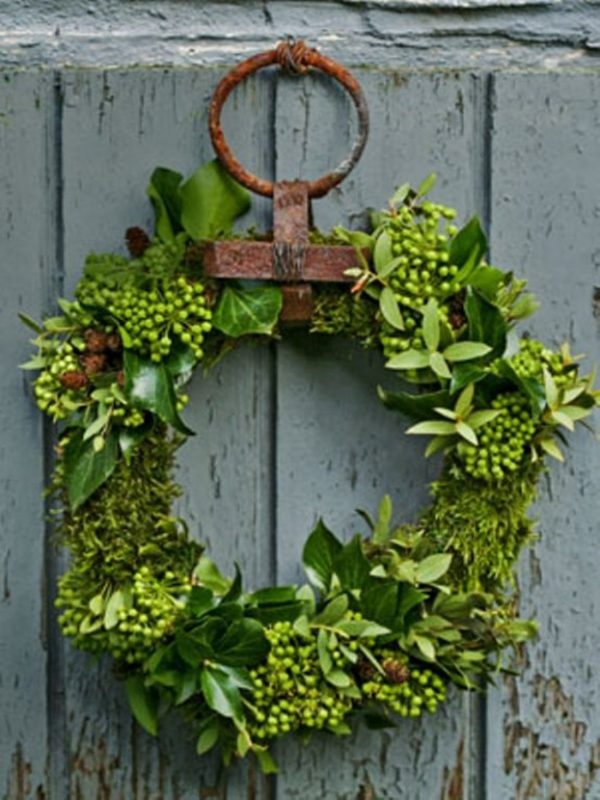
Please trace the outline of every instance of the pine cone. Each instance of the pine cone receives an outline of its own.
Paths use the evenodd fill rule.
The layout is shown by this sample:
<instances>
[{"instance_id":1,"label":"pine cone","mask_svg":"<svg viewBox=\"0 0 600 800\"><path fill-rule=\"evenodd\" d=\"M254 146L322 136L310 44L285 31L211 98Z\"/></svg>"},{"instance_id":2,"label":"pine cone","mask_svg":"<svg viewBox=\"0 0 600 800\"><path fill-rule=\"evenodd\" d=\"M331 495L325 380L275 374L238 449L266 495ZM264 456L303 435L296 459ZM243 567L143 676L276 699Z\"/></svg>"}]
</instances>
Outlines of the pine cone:
<instances>
[{"instance_id":1,"label":"pine cone","mask_svg":"<svg viewBox=\"0 0 600 800\"><path fill-rule=\"evenodd\" d=\"M85 353L80 358L80 362L84 370L87 375L93 375L103 371L105 369L107 362L106 356L102 354L92 353Z\"/></svg>"},{"instance_id":2,"label":"pine cone","mask_svg":"<svg viewBox=\"0 0 600 800\"><path fill-rule=\"evenodd\" d=\"M452 312L449 317L450 324L453 329L459 329L463 327L466 323L467 319L465 315L459 312Z\"/></svg>"},{"instance_id":3,"label":"pine cone","mask_svg":"<svg viewBox=\"0 0 600 800\"><path fill-rule=\"evenodd\" d=\"M125 383L125 374L123 370L119 370L116 375L117 384L121 387L124 387Z\"/></svg>"},{"instance_id":4,"label":"pine cone","mask_svg":"<svg viewBox=\"0 0 600 800\"><path fill-rule=\"evenodd\" d=\"M69 371L59 375L59 380L62 386L70 390L77 390L86 386L88 382L88 379L85 373L80 371Z\"/></svg>"},{"instance_id":5,"label":"pine cone","mask_svg":"<svg viewBox=\"0 0 600 800\"><path fill-rule=\"evenodd\" d=\"M376 676L376 671L373 665L369 661L365 659L360 659L356 665L356 672L359 679L364 682L372 680Z\"/></svg>"},{"instance_id":6,"label":"pine cone","mask_svg":"<svg viewBox=\"0 0 600 800\"><path fill-rule=\"evenodd\" d=\"M119 352L122 348L122 343L121 339L119 335L114 333L107 336L107 349L113 352Z\"/></svg>"},{"instance_id":7,"label":"pine cone","mask_svg":"<svg viewBox=\"0 0 600 800\"><path fill-rule=\"evenodd\" d=\"M202 262L203 246L198 243L192 243L187 246L184 258L184 262L187 267L197 267L201 266Z\"/></svg>"},{"instance_id":8,"label":"pine cone","mask_svg":"<svg viewBox=\"0 0 600 800\"><path fill-rule=\"evenodd\" d=\"M135 226L129 228L126 230L125 239L127 247L132 257L139 258L144 254L150 243L150 239L144 230L139 227Z\"/></svg>"},{"instance_id":9,"label":"pine cone","mask_svg":"<svg viewBox=\"0 0 600 800\"><path fill-rule=\"evenodd\" d=\"M381 664L384 670L388 679L395 684L400 684L406 682L410 676L410 670L404 663L397 661L392 658L388 658Z\"/></svg>"},{"instance_id":10,"label":"pine cone","mask_svg":"<svg viewBox=\"0 0 600 800\"><path fill-rule=\"evenodd\" d=\"M108 341L108 337L106 333L92 329L87 329L84 334L84 338L87 350L91 353L100 354L106 350Z\"/></svg>"}]
</instances>

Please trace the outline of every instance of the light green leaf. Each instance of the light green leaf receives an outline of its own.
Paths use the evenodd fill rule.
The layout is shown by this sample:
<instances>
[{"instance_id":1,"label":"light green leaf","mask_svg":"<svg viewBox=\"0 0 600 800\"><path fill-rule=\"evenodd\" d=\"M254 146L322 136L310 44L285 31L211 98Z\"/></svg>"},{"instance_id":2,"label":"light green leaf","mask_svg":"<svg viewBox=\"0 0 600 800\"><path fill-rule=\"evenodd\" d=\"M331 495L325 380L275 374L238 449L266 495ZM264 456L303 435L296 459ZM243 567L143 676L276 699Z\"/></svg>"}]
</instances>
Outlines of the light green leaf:
<instances>
[{"instance_id":1,"label":"light green leaf","mask_svg":"<svg viewBox=\"0 0 600 800\"><path fill-rule=\"evenodd\" d=\"M22 323L39 334L44 332L43 326L38 323L32 318L28 315L23 312L18 312L18 316Z\"/></svg>"},{"instance_id":2,"label":"light green leaf","mask_svg":"<svg viewBox=\"0 0 600 800\"><path fill-rule=\"evenodd\" d=\"M403 370L408 369L419 369L429 366L429 354L425 351L411 349L393 357L385 364L386 368Z\"/></svg>"},{"instance_id":3,"label":"light green leaf","mask_svg":"<svg viewBox=\"0 0 600 800\"><path fill-rule=\"evenodd\" d=\"M456 425L456 430L459 435L464 439L470 443L474 445L478 445L478 440L476 435L473 429L465 421L459 420Z\"/></svg>"},{"instance_id":4,"label":"light green leaf","mask_svg":"<svg viewBox=\"0 0 600 800\"><path fill-rule=\"evenodd\" d=\"M106 425L108 421L109 417L108 413L105 413L98 416L85 430L83 436L84 442L93 437L101 431Z\"/></svg>"},{"instance_id":5,"label":"light green leaf","mask_svg":"<svg viewBox=\"0 0 600 800\"><path fill-rule=\"evenodd\" d=\"M206 556L202 555L193 571L194 576L202 586L204 586L213 591L218 595L223 595L228 591L231 585L231 580L223 576L213 561Z\"/></svg>"},{"instance_id":6,"label":"light green leaf","mask_svg":"<svg viewBox=\"0 0 600 800\"><path fill-rule=\"evenodd\" d=\"M328 647L329 637L325 630L320 628L317 637L317 649L320 666L324 675L327 675L331 671L333 664L331 656Z\"/></svg>"},{"instance_id":7,"label":"light green leaf","mask_svg":"<svg viewBox=\"0 0 600 800\"><path fill-rule=\"evenodd\" d=\"M549 407L553 409L557 407L559 402L559 394L558 389L554 380L548 369L544 367L543 373L544 381L544 385L547 402Z\"/></svg>"},{"instance_id":8,"label":"light green leaf","mask_svg":"<svg viewBox=\"0 0 600 800\"><path fill-rule=\"evenodd\" d=\"M327 681L334 686L338 688L344 688L349 686L353 683L350 677L347 673L340 669L333 669L325 675Z\"/></svg>"},{"instance_id":9,"label":"light green leaf","mask_svg":"<svg viewBox=\"0 0 600 800\"><path fill-rule=\"evenodd\" d=\"M198 755L202 755L210 751L214 747L218 740L219 734L219 726L217 720L213 720L203 728L198 738L196 746L196 751Z\"/></svg>"},{"instance_id":10,"label":"light green leaf","mask_svg":"<svg viewBox=\"0 0 600 800\"><path fill-rule=\"evenodd\" d=\"M377 274L381 276L381 272L393 258L391 238L389 234L386 230L383 230L377 238L373 253L373 261Z\"/></svg>"},{"instance_id":11,"label":"light green leaf","mask_svg":"<svg viewBox=\"0 0 600 800\"><path fill-rule=\"evenodd\" d=\"M455 422L457 418L457 412L453 410L447 408L441 407L435 407L435 411L442 416Z\"/></svg>"},{"instance_id":12,"label":"light green leaf","mask_svg":"<svg viewBox=\"0 0 600 800\"><path fill-rule=\"evenodd\" d=\"M128 596L130 602L130 595L120 589L116 589L110 596L106 604L104 615L104 627L108 630L114 629L119 621L119 610L130 607L131 603L127 604Z\"/></svg>"},{"instance_id":13,"label":"light green leaf","mask_svg":"<svg viewBox=\"0 0 600 800\"><path fill-rule=\"evenodd\" d=\"M452 554L441 553L429 556L419 562L416 568L416 580L422 583L433 583L446 574L450 566L452 559Z\"/></svg>"},{"instance_id":14,"label":"light green leaf","mask_svg":"<svg viewBox=\"0 0 600 800\"><path fill-rule=\"evenodd\" d=\"M441 378L450 380L452 376L447 363L443 355L438 352L431 352L429 355L429 367Z\"/></svg>"},{"instance_id":15,"label":"light green leaf","mask_svg":"<svg viewBox=\"0 0 600 800\"><path fill-rule=\"evenodd\" d=\"M453 443L453 438L446 436L436 436L429 442L424 454L426 458L448 447Z\"/></svg>"},{"instance_id":16,"label":"light green leaf","mask_svg":"<svg viewBox=\"0 0 600 800\"><path fill-rule=\"evenodd\" d=\"M422 327L424 340L428 350L432 353L437 351L440 340L440 330L438 314L438 307L435 300L431 298L423 310L423 314Z\"/></svg>"},{"instance_id":17,"label":"light green leaf","mask_svg":"<svg viewBox=\"0 0 600 800\"><path fill-rule=\"evenodd\" d=\"M385 320L394 328L398 330L404 330L404 323L398 303L392 290L388 287L384 287L379 298L379 304L381 312Z\"/></svg>"},{"instance_id":18,"label":"light green leaf","mask_svg":"<svg viewBox=\"0 0 600 800\"><path fill-rule=\"evenodd\" d=\"M102 593L98 593L89 601L88 606L91 612L95 615L100 615L103 613L105 606L105 599Z\"/></svg>"},{"instance_id":19,"label":"light green leaf","mask_svg":"<svg viewBox=\"0 0 600 800\"><path fill-rule=\"evenodd\" d=\"M548 454L559 461L564 463L564 456L560 449L554 441L550 438L546 438L539 441L540 447Z\"/></svg>"},{"instance_id":20,"label":"light green leaf","mask_svg":"<svg viewBox=\"0 0 600 800\"><path fill-rule=\"evenodd\" d=\"M454 362L461 361L465 361L485 356L493 349L490 346L481 342L463 341L449 345L443 352L444 356L450 361Z\"/></svg>"},{"instance_id":21,"label":"light green leaf","mask_svg":"<svg viewBox=\"0 0 600 800\"><path fill-rule=\"evenodd\" d=\"M437 174L434 172L427 176L417 189L417 195L422 196L426 195L434 186L437 180Z\"/></svg>"},{"instance_id":22,"label":"light green leaf","mask_svg":"<svg viewBox=\"0 0 600 800\"><path fill-rule=\"evenodd\" d=\"M496 418L501 412L500 410L491 410L479 410L472 413L468 418L468 424L474 431Z\"/></svg>"},{"instance_id":23,"label":"light green leaf","mask_svg":"<svg viewBox=\"0 0 600 800\"><path fill-rule=\"evenodd\" d=\"M378 517L373 530L373 540L376 545L383 544L387 539L389 535L392 516L392 503L390 495L385 495L380 502L378 513Z\"/></svg>"},{"instance_id":24,"label":"light green leaf","mask_svg":"<svg viewBox=\"0 0 600 800\"><path fill-rule=\"evenodd\" d=\"M405 183L398 187L389 202L393 208L397 208L404 203L409 194L411 190L411 187L409 183Z\"/></svg>"},{"instance_id":25,"label":"light green leaf","mask_svg":"<svg viewBox=\"0 0 600 800\"><path fill-rule=\"evenodd\" d=\"M282 290L276 286L260 286L253 289L238 289L227 285L222 292L213 316L213 326L228 336L235 338L251 334L264 335L272 335L279 318L283 302Z\"/></svg>"},{"instance_id":26,"label":"light green leaf","mask_svg":"<svg viewBox=\"0 0 600 800\"><path fill-rule=\"evenodd\" d=\"M232 178L219 161L215 159L202 165L181 187L181 223L186 232L195 240L213 239L221 234L227 234L231 232L234 221L250 207L250 194Z\"/></svg>"},{"instance_id":27,"label":"light green leaf","mask_svg":"<svg viewBox=\"0 0 600 800\"><path fill-rule=\"evenodd\" d=\"M296 619L293 624L293 628L295 632L304 638L308 639L311 635L310 625L308 619L306 615L302 615Z\"/></svg>"},{"instance_id":28,"label":"light green leaf","mask_svg":"<svg viewBox=\"0 0 600 800\"><path fill-rule=\"evenodd\" d=\"M435 648L432 642L429 638L415 634L414 639L417 646L425 658L430 661L435 661Z\"/></svg>"},{"instance_id":29,"label":"light green leaf","mask_svg":"<svg viewBox=\"0 0 600 800\"><path fill-rule=\"evenodd\" d=\"M278 770L277 766L270 753L265 749L255 747L254 752L261 770L263 774L267 775L272 774L276 774Z\"/></svg>"},{"instance_id":30,"label":"light green leaf","mask_svg":"<svg viewBox=\"0 0 600 800\"><path fill-rule=\"evenodd\" d=\"M405 432L408 434L417 434L450 436L456 434L456 428L454 423L448 422L441 420L430 420L418 423L410 428Z\"/></svg>"},{"instance_id":31,"label":"light green leaf","mask_svg":"<svg viewBox=\"0 0 600 800\"><path fill-rule=\"evenodd\" d=\"M459 396L455 406L455 412L458 417L463 418L466 416L472 404L474 395L475 386L471 383L465 387Z\"/></svg>"},{"instance_id":32,"label":"light green leaf","mask_svg":"<svg viewBox=\"0 0 600 800\"><path fill-rule=\"evenodd\" d=\"M346 595L342 594L331 600L319 614L313 618L313 622L316 624L332 626L339 622L342 619L348 608L348 599Z\"/></svg>"},{"instance_id":33,"label":"light green leaf","mask_svg":"<svg viewBox=\"0 0 600 800\"><path fill-rule=\"evenodd\" d=\"M575 427L574 422L569 415L565 413L561 410L557 410L552 412L552 419L556 422L568 429L570 431L574 431Z\"/></svg>"}]
</instances>

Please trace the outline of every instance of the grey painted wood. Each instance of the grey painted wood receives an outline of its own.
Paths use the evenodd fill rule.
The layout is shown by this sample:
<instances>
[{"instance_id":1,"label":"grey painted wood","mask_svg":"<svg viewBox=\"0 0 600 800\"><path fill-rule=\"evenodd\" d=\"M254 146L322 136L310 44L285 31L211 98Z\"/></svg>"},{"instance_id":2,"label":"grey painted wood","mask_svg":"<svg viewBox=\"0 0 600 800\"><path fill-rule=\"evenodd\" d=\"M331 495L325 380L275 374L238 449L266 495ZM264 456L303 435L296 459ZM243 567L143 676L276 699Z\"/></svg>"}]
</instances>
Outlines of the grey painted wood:
<instances>
[{"instance_id":1,"label":"grey painted wood","mask_svg":"<svg viewBox=\"0 0 600 800\"><path fill-rule=\"evenodd\" d=\"M28 336L15 315L20 310L39 318L45 307L55 247L54 221L53 128L53 87L51 74L19 74L7 71L0 76L0 233L2 253L2 290L0 294L0 362L2 366L2 402L0 406L0 621L0 797L21 800L44 795L47 787L45 773L48 755L46 598L44 576L45 552L43 487L44 483L44 434L41 419L31 400L27 379L16 366L29 358Z\"/></svg>"},{"instance_id":2,"label":"grey painted wood","mask_svg":"<svg viewBox=\"0 0 600 800\"><path fill-rule=\"evenodd\" d=\"M277 358L277 563L279 580L298 579L302 541L320 514L334 531L346 536L359 528L356 507L375 511L382 494L390 492L399 518L412 519L427 500L426 484L437 474L439 463L424 463L422 443L402 436L407 422L383 409L374 393L377 385L395 386L380 358L345 343L313 340L301 332L279 347ZM356 224L367 205L384 206L396 186L407 180L416 185L433 170L443 175L435 196L456 206L462 214L476 205L481 178L478 140L484 136L478 114L480 86L468 75L401 75L358 70L357 74L369 99L372 127L367 149L357 168L339 188L314 204L316 224L325 230L339 222ZM465 699L454 697L444 714L415 723L403 723L395 735L361 731L345 746L319 737L306 749L293 740L278 747L282 768L277 784L279 798L357 798L361 785L372 786L378 797L424 800L440 796L457 770L466 779L472 766L467 759L470 717ZM276 133L278 177L313 177L332 168L347 151L354 134L351 109L345 97L326 80L308 78L300 82L285 78L278 80Z\"/></svg>"},{"instance_id":3,"label":"grey painted wood","mask_svg":"<svg viewBox=\"0 0 600 800\"><path fill-rule=\"evenodd\" d=\"M207 101L220 75L216 70L169 72L157 71L82 72L66 75L63 129L65 248L68 288L78 279L84 254L91 249L106 250L122 249L121 232L129 224L150 223L151 212L142 190L154 165L163 163L187 174L211 154L206 129ZM271 384L268 352L248 349L233 356L205 380L198 376L193 387L189 421L198 434L182 451L180 477L187 493L182 509L190 523L192 534L206 542L210 555L230 570L238 560L253 584L268 583L271 570L270 490ZM131 722L120 690L103 664L93 668L85 657L68 650L67 677L68 734L70 745L70 796L139 799L238 796L243 786L263 785L243 767L223 777L214 759L197 759L193 745L173 722L157 744ZM270 174L270 84L259 78L240 88L225 111L224 124L233 146L254 170ZM243 223L261 222L265 205L258 202L255 216Z\"/></svg>"},{"instance_id":4,"label":"grey painted wood","mask_svg":"<svg viewBox=\"0 0 600 800\"><path fill-rule=\"evenodd\" d=\"M509 681L489 698L487 775L489 797L509 800L594 798L600 796L600 680L597 667L600 637L597 619L600 597L598 578L598 542L600 510L600 452L596 436L582 430L572 439L565 466L551 466L537 505L540 541L521 565L521 609L540 620L540 639L521 660L523 676ZM529 326L532 333L558 345L567 337L573 342L573 353L588 353L587 365L600 360L600 333L597 302L594 310L594 287L600 286L600 82L598 73L578 75L516 75L496 76L492 148L492 252L494 261L525 275L545 306Z\"/></svg>"}]
</instances>

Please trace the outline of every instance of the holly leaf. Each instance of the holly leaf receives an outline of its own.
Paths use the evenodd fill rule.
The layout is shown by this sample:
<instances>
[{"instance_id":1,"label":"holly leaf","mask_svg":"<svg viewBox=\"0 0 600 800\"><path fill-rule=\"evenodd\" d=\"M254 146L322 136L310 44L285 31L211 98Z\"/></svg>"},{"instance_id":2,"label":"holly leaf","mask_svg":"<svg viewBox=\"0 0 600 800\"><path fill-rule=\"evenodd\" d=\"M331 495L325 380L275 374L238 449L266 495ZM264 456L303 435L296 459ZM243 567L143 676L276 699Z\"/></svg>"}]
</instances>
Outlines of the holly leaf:
<instances>
[{"instance_id":1,"label":"holly leaf","mask_svg":"<svg viewBox=\"0 0 600 800\"><path fill-rule=\"evenodd\" d=\"M158 729L158 693L154 690L145 686L143 676L134 676L127 679L125 683L127 697L133 715L138 722L146 731L152 735L157 735Z\"/></svg>"},{"instance_id":2,"label":"holly leaf","mask_svg":"<svg viewBox=\"0 0 600 800\"><path fill-rule=\"evenodd\" d=\"M178 431L187 435L194 435L194 432L185 425L179 416L176 405L177 401L172 376L163 362L157 363L145 358L130 350L124 350L125 392L132 404L139 408L150 411L169 424Z\"/></svg>"},{"instance_id":3,"label":"holly leaf","mask_svg":"<svg viewBox=\"0 0 600 800\"><path fill-rule=\"evenodd\" d=\"M327 592L330 586L334 560L342 548L342 544L320 519L308 538L303 550L302 559L305 570L311 582L323 592Z\"/></svg>"},{"instance_id":4,"label":"holly leaf","mask_svg":"<svg viewBox=\"0 0 600 800\"><path fill-rule=\"evenodd\" d=\"M104 447L97 452L94 448L92 440L84 440L84 431L80 429L72 433L64 451L65 484L71 509L75 511L84 504L99 487L110 477L116 466L118 458L118 438L114 429L110 430L106 438Z\"/></svg>"},{"instance_id":5,"label":"holly leaf","mask_svg":"<svg viewBox=\"0 0 600 800\"><path fill-rule=\"evenodd\" d=\"M237 338L246 335L254 334L271 335L278 321L282 306L283 298L281 288L274 286L262 286L252 289L242 289L226 286L222 292L213 316L213 326L230 337Z\"/></svg>"},{"instance_id":6,"label":"holly leaf","mask_svg":"<svg viewBox=\"0 0 600 800\"><path fill-rule=\"evenodd\" d=\"M234 180L217 159L204 163L181 187L181 224L185 231L195 240L213 239L220 235L230 233L235 220L250 208L250 196L247 190Z\"/></svg>"}]
</instances>

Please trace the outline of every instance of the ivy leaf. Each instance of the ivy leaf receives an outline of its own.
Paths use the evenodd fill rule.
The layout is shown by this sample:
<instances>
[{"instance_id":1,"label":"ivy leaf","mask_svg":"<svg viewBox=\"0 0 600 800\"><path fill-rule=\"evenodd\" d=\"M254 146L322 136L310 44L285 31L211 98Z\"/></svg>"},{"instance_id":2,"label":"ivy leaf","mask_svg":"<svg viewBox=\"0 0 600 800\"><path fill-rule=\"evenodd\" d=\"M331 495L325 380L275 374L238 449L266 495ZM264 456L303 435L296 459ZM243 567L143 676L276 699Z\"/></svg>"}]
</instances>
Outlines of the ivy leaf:
<instances>
[{"instance_id":1,"label":"ivy leaf","mask_svg":"<svg viewBox=\"0 0 600 800\"><path fill-rule=\"evenodd\" d=\"M250 208L250 196L247 190L238 184L216 159L203 164L181 187L181 225L194 240L203 240L216 238L219 234L227 234L231 232L234 221Z\"/></svg>"},{"instance_id":2,"label":"ivy leaf","mask_svg":"<svg viewBox=\"0 0 600 800\"><path fill-rule=\"evenodd\" d=\"M228 628L225 634L215 647L216 660L228 666L252 666L260 662L267 654L270 648L269 643L265 636L263 627L258 621L246 618L233 622Z\"/></svg>"},{"instance_id":3,"label":"ivy leaf","mask_svg":"<svg viewBox=\"0 0 600 800\"><path fill-rule=\"evenodd\" d=\"M175 378L190 372L194 369L198 361L191 347L176 339L173 343L168 357L164 362L169 373Z\"/></svg>"},{"instance_id":4,"label":"ivy leaf","mask_svg":"<svg viewBox=\"0 0 600 800\"><path fill-rule=\"evenodd\" d=\"M381 312L385 320L394 328L398 330L404 330L404 323L398 303L392 290L388 287L384 287L379 298L379 304Z\"/></svg>"},{"instance_id":5,"label":"ivy leaf","mask_svg":"<svg viewBox=\"0 0 600 800\"><path fill-rule=\"evenodd\" d=\"M443 350L443 355L449 360L454 362L459 361L465 361L482 357L491 352L492 348L488 345L480 342L470 341L461 341L450 345Z\"/></svg>"},{"instance_id":6,"label":"ivy leaf","mask_svg":"<svg viewBox=\"0 0 600 800\"><path fill-rule=\"evenodd\" d=\"M342 549L342 544L328 529L320 519L308 538L304 547L302 558L303 564L310 581L322 591L326 593L329 589L333 572L333 563L336 556Z\"/></svg>"},{"instance_id":7,"label":"ivy leaf","mask_svg":"<svg viewBox=\"0 0 600 800\"><path fill-rule=\"evenodd\" d=\"M479 261L486 254L488 246L487 240L478 217L474 216L457 234L452 241L450 252L450 262L460 267L468 260L474 250L476 251L476 260Z\"/></svg>"},{"instance_id":8,"label":"ivy leaf","mask_svg":"<svg viewBox=\"0 0 600 800\"><path fill-rule=\"evenodd\" d=\"M183 177L180 173L164 167L158 167L153 171L147 189L147 193L154 207L155 215L155 233L163 242L169 242L173 240L175 235L181 228L181 206L180 185Z\"/></svg>"},{"instance_id":9,"label":"ivy leaf","mask_svg":"<svg viewBox=\"0 0 600 800\"><path fill-rule=\"evenodd\" d=\"M338 576L341 585L343 589L361 589L369 575L371 567L370 563L366 558L363 553L361 541L361 537L358 533L336 555L333 562L333 572Z\"/></svg>"},{"instance_id":10,"label":"ivy leaf","mask_svg":"<svg viewBox=\"0 0 600 800\"><path fill-rule=\"evenodd\" d=\"M262 286L252 289L242 289L226 286L222 292L213 316L213 326L233 339L252 334L271 335L278 321L282 306L283 298L281 288L274 286Z\"/></svg>"},{"instance_id":11,"label":"ivy leaf","mask_svg":"<svg viewBox=\"0 0 600 800\"><path fill-rule=\"evenodd\" d=\"M158 695L156 691L146 687L142 676L134 676L127 679L125 683L127 697L134 717L145 730L152 735L157 735L158 727Z\"/></svg>"},{"instance_id":12,"label":"ivy leaf","mask_svg":"<svg viewBox=\"0 0 600 800\"><path fill-rule=\"evenodd\" d=\"M239 724L244 724L244 717L240 692L231 679L229 675L217 668L207 666L202 669L200 682L203 694L207 704L210 708L223 716L234 719Z\"/></svg>"},{"instance_id":13,"label":"ivy leaf","mask_svg":"<svg viewBox=\"0 0 600 800\"><path fill-rule=\"evenodd\" d=\"M130 350L124 350L125 390L127 396L133 405L151 412L180 432L191 436L195 433L185 425L179 416L176 405L177 401L172 376L163 362L157 363L145 358Z\"/></svg>"},{"instance_id":14,"label":"ivy leaf","mask_svg":"<svg viewBox=\"0 0 600 800\"><path fill-rule=\"evenodd\" d=\"M84 430L78 430L71 434L69 441L65 448L64 457L65 483L71 509L75 511L108 479L116 467L118 456L118 446L117 435L112 428L106 438L104 447L99 451L95 451L92 440L83 440Z\"/></svg>"},{"instance_id":15,"label":"ivy leaf","mask_svg":"<svg viewBox=\"0 0 600 800\"><path fill-rule=\"evenodd\" d=\"M361 597L361 610L366 618L371 620L387 628L392 629L397 615L399 592L399 584L396 582L389 581L387 582L379 582L365 590Z\"/></svg>"},{"instance_id":16,"label":"ivy leaf","mask_svg":"<svg viewBox=\"0 0 600 800\"><path fill-rule=\"evenodd\" d=\"M118 433L119 447L126 461L129 462L135 449L151 431L152 426L149 422L132 428L128 427L119 427Z\"/></svg>"}]
</instances>

